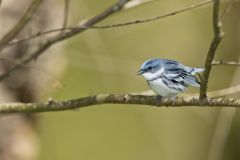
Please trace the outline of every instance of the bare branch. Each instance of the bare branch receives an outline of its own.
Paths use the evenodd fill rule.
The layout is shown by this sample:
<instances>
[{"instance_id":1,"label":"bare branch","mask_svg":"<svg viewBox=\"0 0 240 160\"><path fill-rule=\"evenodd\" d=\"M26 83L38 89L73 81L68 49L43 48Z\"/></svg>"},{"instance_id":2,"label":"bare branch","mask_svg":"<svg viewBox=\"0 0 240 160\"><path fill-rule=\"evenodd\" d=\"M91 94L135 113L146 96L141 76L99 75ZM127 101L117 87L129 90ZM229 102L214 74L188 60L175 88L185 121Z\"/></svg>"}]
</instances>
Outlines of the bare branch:
<instances>
[{"instance_id":1,"label":"bare branch","mask_svg":"<svg viewBox=\"0 0 240 160\"><path fill-rule=\"evenodd\" d=\"M238 62L229 61L225 61L219 60L221 61L214 61L213 60L212 65L223 65L236 66L240 66L240 63Z\"/></svg>"},{"instance_id":2,"label":"bare branch","mask_svg":"<svg viewBox=\"0 0 240 160\"><path fill-rule=\"evenodd\" d=\"M3 48L1 47L5 45L17 36L18 34L32 18L32 17L39 5L42 0L33 0L32 2L24 14L13 28L5 35L3 37L0 41L0 50Z\"/></svg>"},{"instance_id":3,"label":"bare branch","mask_svg":"<svg viewBox=\"0 0 240 160\"><path fill-rule=\"evenodd\" d=\"M63 18L64 16L62 28L66 28L67 26L69 14L69 6L70 0L65 0L64 3L64 14Z\"/></svg>"},{"instance_id":4,"label":"bare branch","mask_svg":"<svg viewBox=\"0 0 240 160\"><path fill-rule=\"evenodd\" d=\"M71 100L56 102L51 99L47 102L43 103L4 103L0 104L0 113L14 113L18 112L19 113L39 112L60 111L78 109L80 108L103 104L132 104L145 105L161 107L165 106L168 107L194 106L228 107L240 107L240 99L232 98L209 98L202 101L198 99L178 98L177 97L173 100L172 98L163 98L159 101L157 97L155 96L136 95L130 94L108 94L104 95L98 95L80 98Z\"/></svg>"},{"instance_id":5,"label":"bare branch","mask_svg":"<svg viewBox=\"0 0 240 160\"><path fill-rule=\"evenodd\" d=\"M35 38L43 36L49 34L57 32L69 31L78 29L81 27L76 27L74 28L62 28L52 29L45 31L41 31L39 32L24 38L14 40L11 42L1 47L0 45L0 49L2 48L6 48L12 46L12 45L16 45L22 43L26 41L28 41Z\"/></svg>"},{"instance_id":6,"label":"bare branch","mask_svg":"<svg viewBox=\"0 0 240 160\"><path fill-rule=\"evenodd\" d=\"M222 38L223 34L222 28L221 26L222 24L220 20L219 14L220 4L220 0L215 0L213 6L213 23L214 37L211 43L210 47L208 51L206 60L205 65L205 70L203 73L201 85L200 90L200 98L201 100L207 97L207 95L206 95L209 76L211 71L212 66L212 62L218 46Z\"/></svg>"},{"instance_id":7,"label":"bare branch","mask_svg":"<svg viewBox=\"0 0 240 160\"><path fill-rule=\"evenodd\" d=\"M174 15L188 11L207 4L212 2L215 0L206 0L208 1L201 2L197 4L187 7L183 9L180 9L170 13L158 16L151 18L146 19L138 20L122 23L115 24L109 25L93 26L91 28L99 29L103 29L110 28L126 26L136 24L149 22L158 20L159 19L165 18L170 16L174 16Z\"/></svg>"},{"instance_id":8,"label":"bare branch","mask_svg":"<svg viewBox=\"0 0 240 160\"><path fill-rule=\"evenodd\" d=\"M4 47L4 48L9 46L21 43L29 40L35 38L48 34L56 32L68 31L82 29L80 28L89 29L105 29L117 27L122 27L124 26L137 24L149 22L154 21L165 18L171 16L188 11L201 6L205 5L214 1L215 0L209 0L202 2L176 11L162 15L156 17L140 20L138 20L127 22L115 24L107 25L95 26L97 25L88 26L84 26L84 25L77 27L59 28L49 30L45 31L42 31L28 37L23 38L9 43L2 47Z\"/></svg>"},{"instance_id":9,"label":"bare branch","mask_svg":"<svg viewBox=\"0 0 240 160\"><path fill-rule=\"evenodd\" d=\"M0 81L4 79L10 75L8 74L10 74L18 69L20 69L23 64L26 64L30 62L34 59L35 59L43 53L49 48L53 45L59 42L72 37L86 30L87 28L80 26L91 26L104 19L118 11L121 10L125 3L126 3L130 0L120 0L110 7L99 14L90 19L86 21L82 24L81 25L76 27L78 29L67 31L63 33L48 39L44 42L38 46L38 48L33 51L30 55L29 57L26 57L23 59L17 64L1 75L0 76Z\"/></svg>"}]
</instances>

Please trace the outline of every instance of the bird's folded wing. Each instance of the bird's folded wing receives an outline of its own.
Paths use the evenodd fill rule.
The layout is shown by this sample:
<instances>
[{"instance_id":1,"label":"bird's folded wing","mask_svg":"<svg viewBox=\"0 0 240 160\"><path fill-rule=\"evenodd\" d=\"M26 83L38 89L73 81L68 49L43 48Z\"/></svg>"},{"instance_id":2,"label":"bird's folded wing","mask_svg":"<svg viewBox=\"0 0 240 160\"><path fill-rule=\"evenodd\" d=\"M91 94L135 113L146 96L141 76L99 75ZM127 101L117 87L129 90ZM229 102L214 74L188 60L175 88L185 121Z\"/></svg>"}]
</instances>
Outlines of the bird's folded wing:
<instances>
[{"instance_id":1,"label":"bird's folded wing","mask_svg":"<svg viewBox=\"0 0 240 160\"><path fill-rule=\"evenodd\" d=\"M169 79L173 79L172 80L180 83L184 82L187 85L196 86L194 87L199 87L200 85L200 84L196 77L192 75L192 73L187 71L184 67L184 66L177 64L173 64L172 62L172 64L165 68L165 77Z\"/></svg>"}]
</instances>

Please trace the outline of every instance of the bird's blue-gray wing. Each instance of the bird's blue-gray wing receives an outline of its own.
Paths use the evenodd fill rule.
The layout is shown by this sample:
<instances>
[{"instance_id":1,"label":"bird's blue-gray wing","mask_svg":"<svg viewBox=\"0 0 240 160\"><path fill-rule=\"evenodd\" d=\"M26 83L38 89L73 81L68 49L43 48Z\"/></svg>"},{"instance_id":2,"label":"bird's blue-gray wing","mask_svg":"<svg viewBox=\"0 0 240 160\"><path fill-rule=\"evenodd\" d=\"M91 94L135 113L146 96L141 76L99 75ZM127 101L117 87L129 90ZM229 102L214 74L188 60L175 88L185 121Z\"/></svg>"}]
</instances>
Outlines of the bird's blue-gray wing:
<instances>
[{"instance_id":1,"label":"bird's blue-gray wing","mask_svg":"<svg viewBox=\"0 0 240 160\"><path fill-rule=\"evenodd\" d=\"M174 61L169 61L171 62L166 62L165 66L164 64L164 69L165 77L173 82L178 83L181 85L189 85L197 87L201 86L200 85L200 84L196 77L192 75L191 70L191 68L183 66L183 65Z\"/></svg>"}]
</instances>

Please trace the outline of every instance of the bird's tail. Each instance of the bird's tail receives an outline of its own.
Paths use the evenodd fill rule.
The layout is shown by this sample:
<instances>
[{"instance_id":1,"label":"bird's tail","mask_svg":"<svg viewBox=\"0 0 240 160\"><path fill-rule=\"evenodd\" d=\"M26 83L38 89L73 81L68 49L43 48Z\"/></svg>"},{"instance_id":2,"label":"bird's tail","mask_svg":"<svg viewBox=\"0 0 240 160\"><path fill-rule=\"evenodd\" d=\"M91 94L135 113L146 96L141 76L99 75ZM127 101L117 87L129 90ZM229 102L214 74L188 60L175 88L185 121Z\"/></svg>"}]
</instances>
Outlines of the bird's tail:
<instances>
[{"instance_id":1,"label":"bird's tail","mask_svg":"<svg viewBox=\"0 0 240 160\"><path fill-rule=\"evenodd\" d=\"M206 69L202 68L192 68L192 74L196 74L197 73L202 72Z\"/></svg>"}]
</instances>

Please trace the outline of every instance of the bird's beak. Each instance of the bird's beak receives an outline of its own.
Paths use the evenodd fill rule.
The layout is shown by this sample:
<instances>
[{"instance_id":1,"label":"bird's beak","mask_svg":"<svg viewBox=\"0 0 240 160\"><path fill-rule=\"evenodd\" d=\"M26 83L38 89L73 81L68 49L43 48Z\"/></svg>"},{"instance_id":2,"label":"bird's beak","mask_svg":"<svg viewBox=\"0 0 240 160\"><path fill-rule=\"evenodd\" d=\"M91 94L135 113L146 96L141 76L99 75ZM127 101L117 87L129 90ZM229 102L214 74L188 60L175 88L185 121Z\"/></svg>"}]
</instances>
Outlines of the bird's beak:
<instances>
[{"instance_id":1,"label":"bird's beak","mask_svg":"<svg viewBox=\"0 0 240 160\"><path fill-rule=\"evenodd\" d=\"M144 73L144 71L143 70L139 70L137 73L137 75L140 75Z\"/></svg>"}]
</instances>

